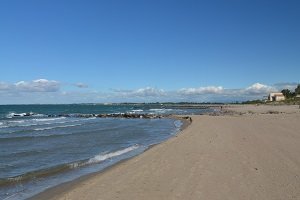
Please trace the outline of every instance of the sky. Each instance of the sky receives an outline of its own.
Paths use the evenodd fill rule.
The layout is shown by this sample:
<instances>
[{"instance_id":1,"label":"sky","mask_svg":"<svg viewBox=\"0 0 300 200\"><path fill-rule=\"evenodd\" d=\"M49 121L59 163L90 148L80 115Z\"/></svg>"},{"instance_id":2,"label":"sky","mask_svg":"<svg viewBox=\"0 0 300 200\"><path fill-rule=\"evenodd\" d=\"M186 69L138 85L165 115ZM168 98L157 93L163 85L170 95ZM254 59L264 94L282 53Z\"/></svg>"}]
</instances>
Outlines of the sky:
<instances>
[{"instance_id":1,"label":"sky","mask_svg":"<svg viewBox=\"0 0 300 200\"><path fill-rule=\"evenodd\" d=\"M275 0L169 0L114 0L110 1L96 0L0 0L0 104L61 103L145 102L183 101L204 102L212 101L227 102L260 99L272 91L279 91L284 88L293 90L300 81L300 1L294 0L279 1Z\"/></svg>"}]
</instances>

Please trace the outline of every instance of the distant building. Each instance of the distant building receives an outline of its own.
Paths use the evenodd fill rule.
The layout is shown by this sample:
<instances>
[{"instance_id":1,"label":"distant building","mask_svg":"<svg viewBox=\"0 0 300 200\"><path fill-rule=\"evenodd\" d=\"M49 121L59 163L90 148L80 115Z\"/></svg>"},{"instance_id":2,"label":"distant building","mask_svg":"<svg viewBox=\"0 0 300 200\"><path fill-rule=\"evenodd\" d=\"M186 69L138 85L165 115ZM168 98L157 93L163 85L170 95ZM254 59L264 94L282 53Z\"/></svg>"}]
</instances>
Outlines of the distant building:
<instances>
[{"instance_id":1,"label":"distant building","mask_svg":"<svg viewBox=\"0 0 300 200\"><path fill-rule=\"evenodd\" d=\"M280 101L285 100L285 95L284 97L283 93L279 93L281 92L277 93L270 93L268 97L268 100L271 101Z\"/></svg>"}]
</instances>

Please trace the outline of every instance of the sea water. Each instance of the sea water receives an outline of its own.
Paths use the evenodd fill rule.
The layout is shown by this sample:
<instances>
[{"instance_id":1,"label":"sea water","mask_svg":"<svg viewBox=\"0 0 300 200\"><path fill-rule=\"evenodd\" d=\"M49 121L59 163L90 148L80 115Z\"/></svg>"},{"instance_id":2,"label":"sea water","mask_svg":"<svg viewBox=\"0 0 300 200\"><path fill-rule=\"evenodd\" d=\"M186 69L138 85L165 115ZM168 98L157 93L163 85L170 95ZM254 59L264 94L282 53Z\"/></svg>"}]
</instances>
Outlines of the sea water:
<instances>
[{"instance_id":1,"label":"sea water","mask_svg":"<svg viewBox=\"0 0 300 200\"><path fill-rule=\"evenodd\" d=\"M177 120L169 118L157 119L138 119L104 118L91 117L87 118L73 117L77 114L128 113L177 114L191 112L197 112L196 110L190 111L152 107L125 105L100 105L96 104L86 105L73 105L10 105L0 106L0 199L26 199L46 189L67 181L73 180L83 175L99 171L124 159L132 157L144 151L151 145L159 143L169 138L178 132L182 123ZM70 117L64 117L66 113Z\"/></svg>"}]
</instances>

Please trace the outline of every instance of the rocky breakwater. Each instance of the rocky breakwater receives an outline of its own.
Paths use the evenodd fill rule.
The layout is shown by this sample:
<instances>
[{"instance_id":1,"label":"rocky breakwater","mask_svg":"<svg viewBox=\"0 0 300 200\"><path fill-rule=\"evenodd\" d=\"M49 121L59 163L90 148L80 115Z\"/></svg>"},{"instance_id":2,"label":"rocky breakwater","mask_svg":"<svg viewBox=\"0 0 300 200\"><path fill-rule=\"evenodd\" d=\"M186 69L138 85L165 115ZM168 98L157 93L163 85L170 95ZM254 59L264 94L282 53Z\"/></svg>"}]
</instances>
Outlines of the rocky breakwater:
<instances>
[{"instance_id":1,"label":"rocky breakwater","mask_svg":"<svg viewBox=\"0 0 300 200\"><path fill-rule=\"evenodd\" d=\"M128 113L110 113L106 114L62 114L58 115L59 118L60 117L71 117L88 118L94 117L103 118L126 118L128 119L133 118L137 118L152 119L169 117L171 115L164 115L150 114L146 114ZM48 117L57 117L52 115L48 115Z\"/></svg>"}]
</instances>

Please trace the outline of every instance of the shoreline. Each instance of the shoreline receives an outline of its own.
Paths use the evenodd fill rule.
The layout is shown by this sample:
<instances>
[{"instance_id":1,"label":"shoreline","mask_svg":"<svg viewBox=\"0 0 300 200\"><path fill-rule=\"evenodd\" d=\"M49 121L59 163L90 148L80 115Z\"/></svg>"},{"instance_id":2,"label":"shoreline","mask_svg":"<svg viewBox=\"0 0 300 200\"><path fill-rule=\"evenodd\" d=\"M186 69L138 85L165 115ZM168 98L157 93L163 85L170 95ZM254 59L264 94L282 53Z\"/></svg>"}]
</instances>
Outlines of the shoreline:
<instances>
[{"instance_id":1,"label":"shoreline","mask_svg":"<svg viewBox=\"0 0 300 200\"><path fill-rule=\"evenodd\" d=\"M156 146L161 144L174 137L177 137L177 135L182 133L192 122L190 121L191 117L190 116L182 115L173 115L164 118L171 118L169 119L180 120L182 123L180 129L177 134L171 137L165 141L163 141L159 143L150 145L147 149L140 154L135 155L131 157L120 160L120 161L97 172L93 172L74 179L75 180L65 182L49 188L33 196L28 198L28 200L29 200L49 199L53 198L53 194L58 194L62 193L67 190L68 190L85 181L98 174L103 173L110 170L127 161L148 151Z\"/></svg>"},{"instance_id":2,"label":"shoreline","mask_svg":"<svg viewBox=\"0 0 300 200\"><path fill-rule=\"evenodd\" d=\"M192 116L193 123L175 136L148 149L143 153L121 161L101 171L86 175L75 180L56 186L34 196L28 199L98 199L98 195L104 199L184 199L195 199L199 196L209 199L221 199L224 194L231 195L229 199L252 199L256 197L270 199L276 195L286 199L294 199L300 196L299 192L292 189L300 187L299 179L300 175L300 159L295 158L295 153L300 153L300 136L293 132L300 129L300 110L290 106L280 107L258 106L238 106L224 106L223 112L218 116L198 115ZM285 137L278 131L282 126L288 129L289 137L296 137L291 140L285 141L285 143L272 139L271 135L265 133L269 129L273 131L275 137ZM271 170L273 166L276 170L280 179L276 180L276 174L265 173L267 179L271 176L272 180L258 180L255 173L266 170ZM271 160L272 165L258 157L255 149L246 142L248 140L253 145L262 148L262 155ZM279 156L283 153L278 151L273 147L289 148L290 160L286 160L285 156ZM291 186L285 193L279 188L277 182L283 184L288 181ZM228 177L224 171L230 174L243 186L248 185L249 192ZM277 155L280 161L292 162L291 166L284 166L275 160ZM220 155L227 155L235 165L231 166L232 170L230 170L230 164ZM263 152L264 145L269 145L270 152ZM232 125L239 124L231 134L231 128L228 123ZM246 131L248 135L240 135L239 129ZM270 143L261 144L259 138L266 142L271 139ZM218 127L223 128L227 135L222 134ZM223 188L225 182L229 182L229 188ZM240 150L243 154L235 155L236 150ZM294 178L285 171L294 172ZM227 143L233 144L236 149L232 149ZM215 174L208 173L215 168ZM258 135L255 131L266 135ZM251 161L258 164L252 166ZM202 181L201 176L207 177ZM217 190L221 194L214 194ZM225 167L219 169L218 165ZM212 126L217 122L217 127ZM253 139L251 134L256 134ZM253 124L250 128L248 123ZM218 144L213 145L216 140ZM254 183L261 186L256 187ZM273 127L268 126L269 122ZM207 165L213 168L204 167ZM218 173L218 177L213 176ZM87 195L83 196L84 191ZM174 194L170 193L171 189ZM225 150L225 154L221 150Z\"/></svg>"}]
</instances>

